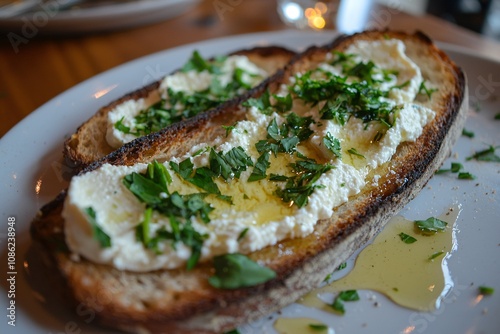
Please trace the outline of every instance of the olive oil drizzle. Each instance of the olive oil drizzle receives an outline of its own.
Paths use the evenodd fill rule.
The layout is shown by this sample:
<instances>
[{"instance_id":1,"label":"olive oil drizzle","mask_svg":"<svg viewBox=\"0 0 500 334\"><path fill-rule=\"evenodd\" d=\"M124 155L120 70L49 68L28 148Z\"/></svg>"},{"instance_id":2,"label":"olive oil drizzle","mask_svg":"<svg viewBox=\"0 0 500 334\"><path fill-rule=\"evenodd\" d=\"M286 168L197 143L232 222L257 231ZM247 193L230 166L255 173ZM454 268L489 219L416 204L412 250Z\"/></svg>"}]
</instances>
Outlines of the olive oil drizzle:
<instances>
[{"instance_id":1,"label":"olive oil drizzle","mask_svg":"<svg viewBox=\"0 0 500 334\"><path fill-rule=\"evenodd\" d=\"M438 218L448 223L444 231L429 235L424 235L416 229L414 222L399 216L392 218L381 233L359 255L351 272L339 279L306 295L297 303L333 312L333 308L323 301L325 294L336 294L340 291L358 289L365 289L377 291L385 295L397 304L404 307L420 311L432 311L438 308L442 299L454 286L448 268L447 261L457 246L454 225L461 211L459 206L455 205ZM401 241L400 232L414 237L418 240L410 245Z\"/></svg>"}]
</instances>

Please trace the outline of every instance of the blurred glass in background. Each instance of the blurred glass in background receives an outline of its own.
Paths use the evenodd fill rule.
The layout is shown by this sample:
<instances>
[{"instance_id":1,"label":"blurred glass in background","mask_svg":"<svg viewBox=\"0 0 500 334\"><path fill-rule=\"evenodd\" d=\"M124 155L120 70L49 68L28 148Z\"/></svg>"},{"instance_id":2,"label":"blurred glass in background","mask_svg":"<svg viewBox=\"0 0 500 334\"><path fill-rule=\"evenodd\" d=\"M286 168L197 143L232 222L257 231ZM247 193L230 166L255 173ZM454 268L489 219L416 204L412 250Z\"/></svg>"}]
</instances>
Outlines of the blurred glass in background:
<instances>
[{"instance_id":1,"label":"blurred glass in background","mask_svg":"<svg viewBox=\"0 0 500 334\"><path fill-rule=\"evenodd\" d=\"M306 0L277 0L277 7L278 13L283 22L292 27L300 29L312 29L316 30L329 29L335 29L341 32L350 33L363 30L368 19L373 1L371 0Z\"/></svg>"},{"instance_id":2,"label":"blurred glass in background","mask_svg":"<svg viewBox=\"0 0 500 334\"><path fill-rule=\"evenodd\" d=\"M282 21L293 28L318 30L327 29L335 29L343 33L352 33L373 27L366 25L370 20L370 15L374 15L372 11L374 4L381 5L401 11L407 12L413 15L421 15L430 14L441 18L468 29L500 40L500 0L414 0L410 1L400 0L277 0L277 10Z\"/></svg>"}]
</instances>

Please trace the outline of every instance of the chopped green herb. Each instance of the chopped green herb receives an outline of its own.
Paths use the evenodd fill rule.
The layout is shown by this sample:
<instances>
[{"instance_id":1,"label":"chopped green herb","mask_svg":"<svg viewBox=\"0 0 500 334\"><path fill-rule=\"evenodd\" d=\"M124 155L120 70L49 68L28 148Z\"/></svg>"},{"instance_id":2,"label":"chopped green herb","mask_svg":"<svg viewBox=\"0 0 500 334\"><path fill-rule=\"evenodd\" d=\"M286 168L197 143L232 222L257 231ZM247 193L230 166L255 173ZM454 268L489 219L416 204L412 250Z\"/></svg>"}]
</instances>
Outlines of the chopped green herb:
<instances>
[{"instance_id":1,"label":"chopped green herb","mask_svg":"<svg viewBox=\"0 0 500 334\"><path fill-rule=\"evenodd\" d=\"M377 89L365 81L359 82L347 83L345 78L326 73L327 79L314 79L310 76L315 72L311 71L296 77L296 82L291 88L297 97L310 104L315 105L322 101L327 101L320 110L322 119L332 119L342 126L352 116L361 119L364 123L375 122L380 122L391 127L394 121L394 113L400 108L391 106L382 100L388 93Z\"/></svg>"},{"instance_id":2,"label":"chopped green herb","mask_svg":"<svg viewBox=\"0 0 500 334\"><path fill-rule=\"evenodd\" d=\"M353 155L363 158L365 158L364 155L363 155L356 150L355 148L352 148L347 151L347 152Z\"/></svg>"},{"instance_id":3,"label":"chopped green herb","mask_svg":"<svg viewBox=\"0 0 500 334\"><path fill-rule=\"evenodd\" d=\"M327 326L323 324L311 324L307 325L313 330L318 331L323 331L328 329L328 326Z\"/></svg>"},{"instance_id":4,"label":"chopped green herb","mask_svg":"<svg viewBox=\"0 0 500 334\"><path fill-rule=\"evenodd\" d=\"M471 156L466 158L466 160L470 160L475 159L479 161L494 162L500 162L500 157L495 154L495 151L497 147L490 145L489 148L475 153Z\"/></svg>"},{"instance_id":5,"label":"chopped green herb","mask_svg":"<svg viewBox=\"0 0 500 334\"><path fill-rule=\"evenodd\" d=\"M323 186L315 184L322 174L334 168L334 166L329 164L319 164L315 161L311 159L306 159L304 160L299 160L296 162L289 165L292 169L292 172L296 175L290 177L273 175L271 179L273 181L286 181L285 187L276 189L275 194L282 199L285 203L289 203L297 205L300 208L307 205L309 196L313 193L315 189Z\"/></svg>"},{"instance_id":6,"label":"chopped green herb","mask_svg":"<svg viewBox=\"0 0 500 334\"><path fill-rule=\"evenodd\" d=\"M467 137L472 138L475 136L475 133L471 131L469 131L464 128L462 132L462 135Z\"/></svg>"},{"instance_id":7,"label":"chopped green herb","mask_svg":"<svg viewBox=\"0 0 500 334\"><path fill-rule=\"evenodd\" d=\"M495 120L500 120L500 113L497 113L494 117Z\"/></svg>"},{"instance_id":8,"label":"chopped green herb","mask_svg":"<svg viewBox=\"0 0 500 334\"><path fill-rule=\"evenodd\" d=\"M91 225L93 230L93 234L94 238L98 241L102 248L106 248L111 247L111 239L100 227L97 223L96 218L96 213L92 207L85 208L85 212L89 218L89 221Z\"/></svg>"},{"instance_id":9,"label":"chopped green herb","mask_svg":"<svg viewBox=\"0 0 500 334\"><path fill-rule=\"evenodd\" d=\"M347 290L339 293L334 300L333 304L331 306L333 309L342 314L344 314L345 313L344 302L356 301L359 300L359 296L356 290Z\"/></svg>"},{"instance_id":10,"label":"chopped green herb","mask_svg":"<svg viewBox=\"0 0 500 334\"><path fill-rule=\"evenodd\" d=\"M232 330L224 333L225 334L240 334L239 330L235 329Z\"/></svg>"},{"instance_id":11,"label":"chopped green herb","mask_svg":"<svg viewBox=\"0 0 500 334\"><path fill-rule=\"evenodd\" d=\"M399 235L402 241L407 244L411 244L417 241L418 240L409 235L402 232Z\"/></svg>"},{"instance_id":12,"label":"chopped green herb","mask_svg":"<svg viewBox=\"0 0 500 334\"><path fill-rule=\"evenodd\" d=\"M420 229L420 231L428 233L435 233L439 231L444 231L447 225L447 223L446 222L436 218L432 217L429 218L425 220L416 220L415 223L416 227Z\"/></svg>"},{"instance_id":13,"label":"chopped green herb","mask_svg":"<svg viewBox=\"0 0 500 334\"><path fill-rule=\"evenodd\" d=\"M214 261L215 275L209 278L209 282L213 287L221 289L235 289L245 287L249 287L264 283L276 277L276 273L269 268L260 265L250 259L244 255L236 253L234 254L227 254L214 257Z\"/></svg>"},{"instance_id":14,"label":"chopped green herb","mask_svg":"<svg viewBox=\"0 0 500 334\"><path fill-rule=\"evenodd\" d=\"M459 163L456 162L452 162L451 167L451 172L453 173L457 173L461 170L463 169L463 165Z\"/></svg>"},{"instance_id":15,"label":"chopped green herb","mask_svg":"<svg viewBox=\"0 0 500 334\"><path fill-rule=\"evenodd\" d=\"M147 205L144 215L144 219L136 228L136 238L143 243L145 247L157 253L160 253L158 246L160 242L170 240L174 249L177 242L181 242L191 248L191 255L187 262L187 270L192 269L196 264L200 256L203 243L208 235L201 234L192 227L191 222L191 217L196 216L206 223L210 221L209 214L213 209L210 204L204 201L205 194L199 194L181 195L176 192L170 194L167 185L171 182L171 178L165 166L155 161L147 166L147 170L144 174L136 173L135 172L124 177L123 183L139 200ZM167 231L165 227L159 229L154 236L150 234L150 222L153 209L154 210L165 216L169 217L171 231Z\"/></svg>"},{"instance_id":16,"label":"chopped green herb","mask_svg":"<svg viewBox=\"0 0 500 334\"><path fill-rule=\"evenodd\" d=\"M427 259L431 261L444 254L444 252L443 251L439 251L434 253Z\"/></svg>"},{"instance_id":17,"label":"chopped green herb","mask_svg":"<svg viewBox=\"0 0 500 334\"><path fill-rule=\"evenodd\" d=\"M237 241L239 241L244 238L247 233L249 229L248 227L246 228L244 228L240 233L237 239Z\"/></svg>"},{"instance_id":18,"label":"chopped green herb","mask_svg":"<svg viewBox=\"0 0 500 334\"><path fill-rule=\"evenodd\" d=\"M341 157L341 146L340 141L336 138L333 137L330 132L327 132L324 138L323 137L323 142L325 145L336 157L340 159Z\"/></svg>"},{"instance_id":19,"label":"chopped green herb","mask_svg":"<svg viewBox=\"0 0 500 334\"><path fill-rule=\"evenodd\" d=\"M423 94L427 95L428 99L431 99L433 93L437 91L437 89L430 89L426 87L425 82L426 81L422 81L419 88L418 94Z\"/></svg>"},{"instance_id":20,"label":"chopped green herb","mask_svg":"<svg viewBox=\"0 0 500 334\"><path fill-rule=\"evenodd\" d=\"M458 173L458 179L463 179L472 180L476 179L476 176L468 172L462 172Z\"/></svg>"},{"instance_id":21,"label":"chopped green herb","mask_svg":"<svg viewBox=\"0 0 500 334\"><path fill-rule=\"evenodd\" d=\"M228 137L229 133L231 133L235 128L234 124L233 126L224 126L223 124L222 128L223 126L223 130L224 128L226 132L226 137Z\"/></svg>"},{"instance_id":22,"label":"chopped green herb","mask_svg":"<svg viewBox=\"0 0 500 334\"><path fill-rule=\"evenodd\" d=\"M345 262L342 263L338 266L336 270L338 271L346 268L347 267L347 263Z\"/></svg>"},{"instance_id":23,"label":"chopped green herb","mask_svg":"<svg viewBox=\"0 0 500 334\"><path fill-rule=\"evenodd\" d=\"M330 279L332 275L333 274L329 274L324 278L323 282L327 282L329 279L330 281Z\"/></svg>"},{"instance_id":24,"label":"chopped green herb","mask_svg":"<svg viewBox=\"0 0 500 334\"><path fill-rule=\"evenodd\" d=\"M205 167L194 169L194 166L189 157L178 164L171 161L170 163L170 167L185 180L202 189L211 194L221 195L219 188L213 180L214 174L209 168Z\"/></svg>"},{"instance_id":25,"label":"chopped green herb","mask_svg":"<svg viewBox=\"0 0 500 334\"><path fill-rule=\"evenodd\" d=\"M479 286L479 292L484 295L493 295L494 293L494 288L486 286Z\"/></svg>"},{"instance_id":26,"label":"chopped green herb","mask_svg":"<svg viewBox=\"0 0 500 334\"><path fill-rule=\"evenodd\" d=\"M263 179L265 179L267 175L266 172L270 165L269 160L270 156L270 152L265 152L260 155L255 165L251 175L249 176L248 181L251 182L257 181Z\"/></svg>"}]
</instances>

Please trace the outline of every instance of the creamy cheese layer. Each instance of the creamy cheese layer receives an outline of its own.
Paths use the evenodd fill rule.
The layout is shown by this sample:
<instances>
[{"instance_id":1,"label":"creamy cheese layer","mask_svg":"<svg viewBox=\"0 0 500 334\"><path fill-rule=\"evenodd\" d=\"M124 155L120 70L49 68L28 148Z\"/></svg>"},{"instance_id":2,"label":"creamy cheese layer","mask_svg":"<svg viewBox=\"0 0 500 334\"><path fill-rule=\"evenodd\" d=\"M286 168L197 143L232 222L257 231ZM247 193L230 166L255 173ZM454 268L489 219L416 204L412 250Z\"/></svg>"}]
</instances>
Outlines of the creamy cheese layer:
<instances>
[{"instance_id":1,"label":"creamy cheese layer","mask_svg":"<svg viewBox=\"0 0 500 334\"><path fill-rule=\"evenodd\" d=\"M276 194L277 183L266 178L255 182L248 182L252 167L241 173L240 178L226 181L219 178L215 182L223 195L231 196L233 204L209 194L205 199L214 209L210 214L210 222L206 223L195 217L191 218L193 229L208 236L202 246L200 260L206 260L225 253L249 253L286 239L304 237L312 233L318 220L331 217L334 208L348 201L349 196L357 195L367 184L376 183L380 176L369 177L370 171L391 159L400 143L415 140L422 133L423 127L435 116L433 111L414 103L422 81L420 70L404 53L404 44L396 39L377 42L358 42L347 50L345 54L352 54L355 62L371 60L386 78L375 85L388 92L387 96L379 98L396 111L392 116L392 127L374 121L367 123L357 117L349 117L343 125L331 119L321 119L321 111L326 102L312 105L294 97L292 111L301 117L310 117L314 120L309 127L313 133L308 139L297 146L297 152L322 164L330 164L335 167L320 175L314 190L303 207L283 202ZM136 227L144 220L146 205L138 200L123 184L123 178L133 172L144 173L148 165L138 164L134 166L118 166L104 165L99 169L73 178L69 188L63 211L67 244L73 252L96 262L110 264L121 270L148 271L163 268L176 268L184 265L191 255L191 249L182 243L162 242L154 252L136 239ZM260 155L255 144L267 137L269 124L274 121L279 126L287 122L287 114L275 111L263 113L258 107L247 107L246 120L238 121L227 135L216 138L213 142L196 145L185 156L173 158L171 162L178 163L189 158L197 169L209 164L209 148L225 153L240 146L255 164ZM285 153L271 156L267 174L290 175L289 164L298 161L295 155ZM171 168L169 162L163 163L173 178L168 191L183 194L199 193L200 189L180 178ZM172 231L168 217L153 210L149 232L153 235L161 229ZM96 238L94 229L85 210L91 207L95 212L95 224L110 237L111 246L103 248ZM342 75L342 68L328 60L319 67L323 70L313 74L319 79L330 74ZM325 145L324 138L329 136L336 138L341 146L341 159ZM300 75L281 89L271 100L286 96ZM349 77L348 81L356 82L356 77ZM379 133L384 134L374 141Z\"/></svg>"},{"instance_id":2,"label":"creamy cheese layer","mask_svg":"<svg viewBox=\"0 0 500 334\"><path fill-rule=\"evenodd\" d=\"M259 83L268 75L265 70L260 68L249 60L247 56L234 55L226 58L214 74L208 70L198 71L194 69L187 71L179 71L165 77L161 83L158 90L152 93L146 99L130 100L116 106L108 114L106 140L110 146L117 148L128 142L132 141L138 137L135 133L137 130L137 122L136 117L141 112L160 100L160 98L165 99L165 107L178 109L182 112L183 106L181 102L176 102L175 106L170 104L168 90L170 89L174 92L181 92L188 96L208 90L213 83L214 78L218 79L218 84L222 87L227 87L234 79L235 73L238 69L242 71L240 80L250 87L256 86ZM125 127L130 128L128 133L121 130L115 126L119 122ZM208 92L207 98L216 100L219 98Z\"/></svg>"}]
</instances>

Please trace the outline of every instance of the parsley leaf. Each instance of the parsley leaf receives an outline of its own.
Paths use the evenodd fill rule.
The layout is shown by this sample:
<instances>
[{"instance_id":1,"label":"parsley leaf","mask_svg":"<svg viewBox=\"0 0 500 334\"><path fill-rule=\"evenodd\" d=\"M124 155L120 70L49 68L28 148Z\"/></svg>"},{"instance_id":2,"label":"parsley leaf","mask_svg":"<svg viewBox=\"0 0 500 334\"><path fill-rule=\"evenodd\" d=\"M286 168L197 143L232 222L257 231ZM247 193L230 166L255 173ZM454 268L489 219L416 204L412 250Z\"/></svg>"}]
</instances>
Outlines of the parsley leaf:
<instances>
[{"instance_id":1,"label":"parsley leaf","mask_svg":"<svg viewBox=\"0 0 500 334\"><path fill-rule=\"evenodd\" d=\"M414 222L416 226L420 231L428 233L435 233L439 231L444 231L447 225L447 223L446 222L436 218L432 217L429 218L425 220L417 220Z\"/></svg>"},{"instance_id":2,"label":"parsley leaf","mask_svg":"<svg viewBox=\"0 0 500 334\"><path fill-rule=\"evenodd\" d=\"M213 180L214 173L207 167L203 167L195 169L193 164L189 157L178 164L172 161L170 163L170 167L185 180L202 189L211 194L215 194L220 195L220 191L217 185Z\"/></svg>"},{"instance_id":3,"label":"parsley leaf","mask_svg":"<svg viewBox=\"0 0 500 334\"><path fill-rule=\"evenodd\" d=\"M466 158L467 162L469 160L475 159L479 161L496 162L500 162L500 157L494 153L497 147L490 145L489 144L489 148L475 153L473 155Z\"/></svg>"},{"instance_id":4,"label":"parsley leaf","mask_svg":"<svg viewBox=\"0 0 500 334\"><path fill-rule=\"evenodd\" d=\"M338 139L333 137L330 132L327 132L323 140L324 145L338 158L341 159L341 147L340 142Z\"/></svg>"},{"instance_id":5,"label":"parsley leaf","mask_svg":"<svg viewBox=\"0 0 500 334\"><path fill-rule=\"evenodd\" d=\"M418 240L409 235L402 232L399 235L402 241L407 244L411 244L417 241Z\"/></svg>"},{"instance_id":6,"label":"parsley leaf","mask_svg":"<svg viewBox=\"0 0 500 334\"><path fill-rule=\"evenodd\" d=\"M462 132L462 136L463 135L467 137L472 138L475 136L474 132L470 131L469 131L464 128Z\"/></svg>"},{"instance_id":7,"label":"parsley leaf","mask_svg":"<svg viewBox=\"0 0 500 334\"><path fill-rule=\"evenodd\" d=\"M431 261L444 254L444 252L443 251L439 251L434 253L430 256L429 256L428 260Z\"/></svg>"},{"instance_id":8,"label":"parsley leaf","mask_svg":"<svg viewBox=\"0 0 500 334\"><path fill-rule=\"evenodd\" d=\"M97 223L96 220L96 213L92 207L89 207L85 209L85 213L87 214L88 218L93 230L93 234L94 238L98 241L102 248L107 248L111 247L111 239L100 227Z\"/></svg>"},{"instance_id":9,"label":"parsley leaf","mask_svg":"<svg viewBox=\"0 0 500 334\"><path fill-rule=\"evenodd\" d=\"M480 293L484 295L493 295L494 293L494 288L486 286L479 286L478 288Z\"/></svg>"},{"instance_id":10,"label":"parsley leaf","mask_svg":"<svg viewBox=\"0 0 500 334\"><path fill-rule=\"evenodd\" d=\"M458 179L461 179L472 180L476 179L476 176L468 172L462 172L458 173Z\"/></svg>"},{"instance_id":11,"label":"parsley leaf","mask_svg":"<svg viewBox=\"0 0 500 334\"><path fill-rule=\"evenodd\" d=\"M347 150L347 152L353 155L357 156L361 158L365 158L364 155L363 155L356 150L355 148L350 148L352 149Z\"/></svg>"},{"instance_id":12,"label":"parsley leaf","mask_svg":"<svg viewBox=\"0 0 500 334\"><path fill-rule=\"evenodd\" d=\"M123 184L142 202L146 204L143 221L136 228L136 239L142 242L144 246L157 254L161 253L159 243L163 241L170 240L174 249L177 242L181 242L191 248L191 255L187 262L187 270L192 269L199 260L203 243L207 236L198 232L192 227L191 218L196 216L206 223L210 221L209 214L213 209L210 204L204 201L205 194L196 194L182 195L177 192L170 194L167 185L171 182L171 178L165 166L155 161L148 165L146 172L142 174L134 172L124 177ZM157 230L155 235L151 235L151 220L153 209L169 218L170 226L170 232L164 227ZM190 162L177 165L178 171L188 178L192 171L192 166ZM179 170L182 164L183 171Z\"/></svg>"},{"instance_id":13,"label":"parsley leaf","mask_svg":"<svg viewBox=\"0 0 500 334\"><path fill-rule=\"evenodd\" d=\"M344 302L356 301L359 300L359 296L356 290L347 290L339 293L334 300L333 304L331 306L333 309L342 314L344 314L345 313Z\"/></svg>"},{"instance_id":14,"label":"parsley leaf","mask_svg":"<svg viewBox=\"0 0 500 334\"><path fill-rule=\"evenodd\" d=\"M327 326L323 324L310 324L307 326L313 330L318 331L324 331L328 329L328 326Z\"/></svg>"},{"instance_id":15,"label":"parsley leaf","mask_svg":"<svg viewBox=\"0 0 500 334\"><path fill-rule=\"evenodd\" d=\"M245 287L249 287L264 283L276 277L276 273L271 269L260 265L244 255L237 253L232 254L227 254L214 257L214 261L215 275L209 278L209 282L213 287L221 289L236 289Z\"/></svg>"},{"instance_id":16,"label":"parsley leaf","mask_svg":"<svg viewBox=\"0 0 500 334\"><path fill-rule=\"evenodd\" d=\"M425 84L425 80L423 81L422 81L419 87L418 95L419 94L423 94L427 95L428 99L430 100L432 96L433 93L437 91L437 89L431 89L427 88Z\"/></svg>"},{"instance_id":17,"label":"parsley leaf","mask_svg":"<svg viewBox=\"0 0 500 334\"><path fill-rule=\"evenodd\" d=\"M266 173L268 167L269 169L270 163L269 164L270 153L268 152L263 152L258 159L251 174L248 179L248 182L252 182L260 180L266 178L267 174Z\"/></svg>"},{"instance_id":18,"label":"parsley leaf","mask_svg":"<svg viewBox=\"0 0 500 334\"><path fill-rule=\"evenodd\" d=\"M284 188L277 188L274 193L286 203L291 203L296 205L300 208L307 205L309 196L313 193L315 189L323 187L322 185L317 185L316 182L322 174L334 168L334 166L329 164L319 164L311 159L299 160L297 162L290 164L292 171L295 175L290 177L279 175L275 175L270 179L273 181L286 181Z\"/></svg>"}]
</instances>

